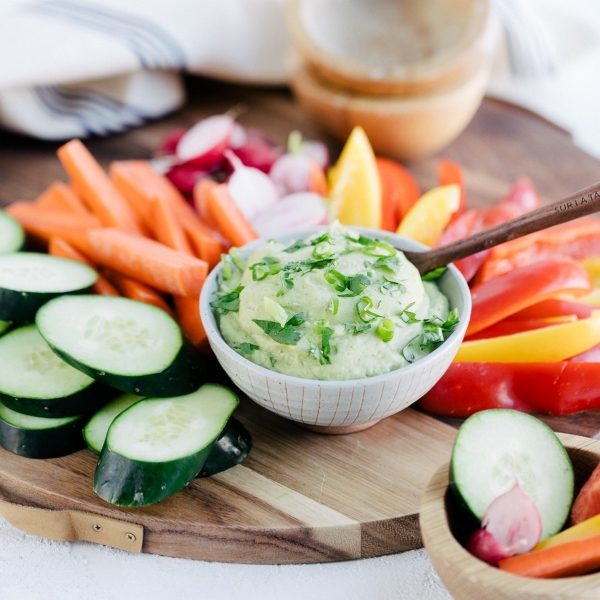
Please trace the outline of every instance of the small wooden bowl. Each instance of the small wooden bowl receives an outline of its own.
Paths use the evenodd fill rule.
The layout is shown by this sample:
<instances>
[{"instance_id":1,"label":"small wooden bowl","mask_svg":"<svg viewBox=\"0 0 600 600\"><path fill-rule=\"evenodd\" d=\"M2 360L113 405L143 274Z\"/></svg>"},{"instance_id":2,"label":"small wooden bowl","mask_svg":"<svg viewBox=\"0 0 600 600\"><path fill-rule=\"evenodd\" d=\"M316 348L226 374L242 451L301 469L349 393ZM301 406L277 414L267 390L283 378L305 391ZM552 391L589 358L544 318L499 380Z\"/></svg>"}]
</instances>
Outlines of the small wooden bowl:
<instances>
[{"instance_id":1,"label":"small wooden bowl","mask_svg":"<svg viewBox=\"0 0 600 600\"><path fill-rule=\"evenodd\" d=\"M371 94L408 95L428 93L453 87L476 72L485 61L486 45L486 31L490 10L488 0L292 0L288 6L288 26L295 46L304 59L321 78L351 90Z\"/></svg>"},{"instance_id":2,"label":"small wooden bowl","mask_svg":"<svg viewBox=\"0 0 600 600\"><path fill-rule=\"evenodd\" d=\"M424 545L440 578L450 593L458 600L570 600L600 598L600 574L554 579L536 579L517 576L490 566L474 557L456 540L451 531L448 515L446 497L449 480L449 463L435 473L426 488L422 498L420 510L420 524ZM558 434L569 454L574 465L576 478L576 490L578 491L600 460L600 442L579 436Z\"/></svg>"},{"instance_id":3,"label":"small wooden bowl","mask_svg":"<svg viewBox=\"0 0 600 600\"><path fill-rule=\"evenodd\" d=\"M470 77L455 87L441 92L420 96L398 97L372 96L349 91L323 80L307 66L298 68L292 77L291 86L298 100L312 117L327 131L341 140L345 140L355 126L361 126L365 131L376 153L391 156L401 160L413 160L428 156L443 148L459 135L471 120L483 98L490 71L490 63L486 62Z\"/></svg>"}]
</instances>

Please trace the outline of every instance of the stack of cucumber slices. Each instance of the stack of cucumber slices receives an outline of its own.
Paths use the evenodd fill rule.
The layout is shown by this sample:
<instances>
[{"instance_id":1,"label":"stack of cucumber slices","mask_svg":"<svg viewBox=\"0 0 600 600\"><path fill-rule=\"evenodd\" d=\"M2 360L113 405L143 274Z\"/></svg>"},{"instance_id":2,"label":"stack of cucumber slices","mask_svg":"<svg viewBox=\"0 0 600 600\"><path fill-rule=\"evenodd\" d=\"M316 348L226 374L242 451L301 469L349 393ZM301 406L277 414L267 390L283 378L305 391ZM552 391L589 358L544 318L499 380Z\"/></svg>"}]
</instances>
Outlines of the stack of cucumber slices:
<instances>
[{"instance_id":1,"label":"stack of cucumber slices","mask_svg":"<svg viewBox=\"0 0 600 600\"><path fill-rule=\"evenodd\" d=\"M202 360L185 340L177 323L161 308L119 297L87 295L97 278L97 271L81 263L38 253L20 252L24 237L19 224L0 210L0 445L9 451L30 458L56 458L88 446L100 454L93 487L101 498L119 506L143 506L162 500L187 485L195 477L213 474L239 463L247 456L252 441L242 425L230 417L239 403L235 393L223 386L206 383Z\"/></svg>"}]
</instances>

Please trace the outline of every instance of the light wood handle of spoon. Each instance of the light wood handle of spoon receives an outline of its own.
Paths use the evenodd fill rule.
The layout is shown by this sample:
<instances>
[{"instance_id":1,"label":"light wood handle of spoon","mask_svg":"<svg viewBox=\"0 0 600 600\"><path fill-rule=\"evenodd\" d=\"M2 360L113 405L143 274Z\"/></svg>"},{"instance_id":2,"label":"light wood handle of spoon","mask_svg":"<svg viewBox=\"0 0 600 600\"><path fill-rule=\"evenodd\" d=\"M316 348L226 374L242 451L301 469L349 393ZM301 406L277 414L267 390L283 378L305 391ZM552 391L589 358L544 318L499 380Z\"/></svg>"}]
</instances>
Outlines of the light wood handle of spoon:
<instances>
[{"instance_id":1,"label":"light wood handle of spoon","mask_svg":"<svg viewBox=\"0 0 600 600\"><path fill-rule=\"evenodd\" d=\"M579 191L553 204L543 206L519 217L444 246L423 252L404 251L405 256L417 267L421 275L465 257L490 248L502 243L549 227L600 211L600 182Z\"/></svg>"}]
</instances>

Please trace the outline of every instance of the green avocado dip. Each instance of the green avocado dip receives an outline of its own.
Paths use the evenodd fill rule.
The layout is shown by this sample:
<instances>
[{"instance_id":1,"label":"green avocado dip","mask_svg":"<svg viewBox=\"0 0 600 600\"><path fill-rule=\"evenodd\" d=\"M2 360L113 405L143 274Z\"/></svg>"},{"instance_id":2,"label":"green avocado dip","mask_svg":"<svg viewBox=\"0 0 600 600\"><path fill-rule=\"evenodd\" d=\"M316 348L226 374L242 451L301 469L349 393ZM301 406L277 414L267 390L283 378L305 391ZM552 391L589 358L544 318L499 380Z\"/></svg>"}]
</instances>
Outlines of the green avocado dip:
<instances>
[{"instance_id":1,"label":"green avocado dip","mask_svg":"<svg viewBox=\"0 0 600 600\"><path fill-rule=\"evenodd\" d=\"M350 231L335 223L329 229L310 237L286 245L271 241L254 251L245 261L235 249L223 257L223 273L216 299L211 304L217 314L220 330L227 344L249 360L268 369L292 376L323 380L348 380L379 375L403 367L429 354L449 336L458 323L457 310L449 311L448 300L433 280L441 273L432 273L422 278L403 253L386 242Z\"/></svg>"}]
</instances>

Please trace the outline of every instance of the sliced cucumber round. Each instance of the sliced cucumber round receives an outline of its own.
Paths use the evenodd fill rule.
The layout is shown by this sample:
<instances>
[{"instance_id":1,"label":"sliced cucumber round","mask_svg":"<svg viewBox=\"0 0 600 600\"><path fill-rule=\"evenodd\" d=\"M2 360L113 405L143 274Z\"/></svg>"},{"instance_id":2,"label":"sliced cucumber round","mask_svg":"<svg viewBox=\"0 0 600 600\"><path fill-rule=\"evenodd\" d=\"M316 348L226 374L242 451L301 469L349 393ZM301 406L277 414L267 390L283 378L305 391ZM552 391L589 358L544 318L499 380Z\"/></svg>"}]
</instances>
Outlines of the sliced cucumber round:
<instances>
[{"instance_id":1,"label":"sliced cucumber round","mask_svg":"<svg viewBox=\"0 0 600 600\"><path fill-rule=\"evenodd\" d=\"M229 389L219 385L205 384L193 393L172 398L147 398L135 403L115 418L110 427L99 460L94 479L94 489L99 496L106 501L119 506L145 506L162 500L185 487L200 471L214 444L239 402L237 396Z\"/></svg>"},{"instance_id":2,"label":"sliced cucumber round","mask_svg":"<svg viewBox=\"0 0 600 600\"><path fill-rule=\"evenodd\" d=\"M86 418L82 416L78 416L56 419L31 416L16 412L0 403L0 446L9 451L24 457L46 459L69 455L85 446L81 430Z\"/></svg>"},{"instance_id":3,"label":"sliced cucumber round","mask_svg":"<svg viewBox=\"0 0 600 600\"><path fill-rule=\"evenodd\" d=\"M480 521L493 500L510 490L518 480L522 489L538 508L542 521L542 540L558 533L567 520L573 499L574 487L574 471L569 456L558 438L548 426L534 417L514 410L497 409L479 412L466 420L460 428L453 447L450 471L451 488L476 518Z\"/></svg>"},{"instance_id":4,"label":"sliced cucumber round","mask_svg":"<svg viewBox=\"0 0 600 600\"><path fill-rule=\"evenodd\" d=\"M12 253L18 251L23 247L25 240L25 234L19 222L2 210L0 210L0 254Z\"/></svg>"},{"instance_id":5,"label":"sliced cucumber round","mask_svg":"<svg viewBox=\"0 0 600 600\"><path fill-rule=\"evenodd\" d=\"M252 439L246 428L232 416L217 440L213 446L209 455L197 477L207 477L228 469L241 463L249 454L252 444ZM129 407L142 399L139 395L123 394L109 402L94 414L83 429L83 435L88 447L97 453L101 452L110 426L115 418Z\"/></svg>"},{"instance_id":6,"label":"sliced cucumber round","mask_svg":"<svg viewBox=\"0 0 600 600\"><path fill-rule=\"evenodd\" d=\"M96 271L88 266L78 262L43 254L22 252L0 255L0 320L21 324L33 322L38 309L51 299L64 294L80 293L89 290L97 280L98 275Z\"/></svg>"},{"instance_id":7,"label":"sliced cucumber round","mask_svg":"<svg viewBox=\"0 0 600 600\"><path fill-rule=\"evenodd\" d=\"M193 347L185 343L179 326L166 312L151 305L119 297L99 296L63 296L49 302L38 312L36 323L41 334L55 352L66 362L90 376L124 392L145 396L162 397L182 395L197 389L204 379L202 360Z\"/></svg>"},{"instance_id":8,"label":"sliced cucumber round","mask_svg":"<svg viewBox=\"0 0 600 600\"><path fill-rule=\"evenodd\" d=\"M93 379L66 363L54 353L39 333L35 325L28 325L13 330L0 338L0 400L8 407L15 411L32 416L59 418L87 414L96 410L114 395L114 391L98 383Z\"/></svg>"},{"instance_id":9,"label":"sliced cucumber round","mask_svg":"<svg viewBox=\"0 0 600 600\"><path fill-rule=\"evenodd\" d=\"M241 463L247 458L252 446L252 439L250 434L243 424L234 417L231 416L225 428L213 446L211 451L198 476L199 478L208 477L231 468Z\"/></svg>"},{"instance_id":10,"label":"sliced cucumber round","mask_svg":"<svg viewBox=\"0 0 600 600\"><path fill-rule=\"evenodd\" d=\"M84 428L83 433L84 438L89 448L95 452L100 453L104 444L108 430L114 419L132 405L142 399L142 397L134 394L122 394L105 405L92 416Z\"/></svg>"}]
</instances>

